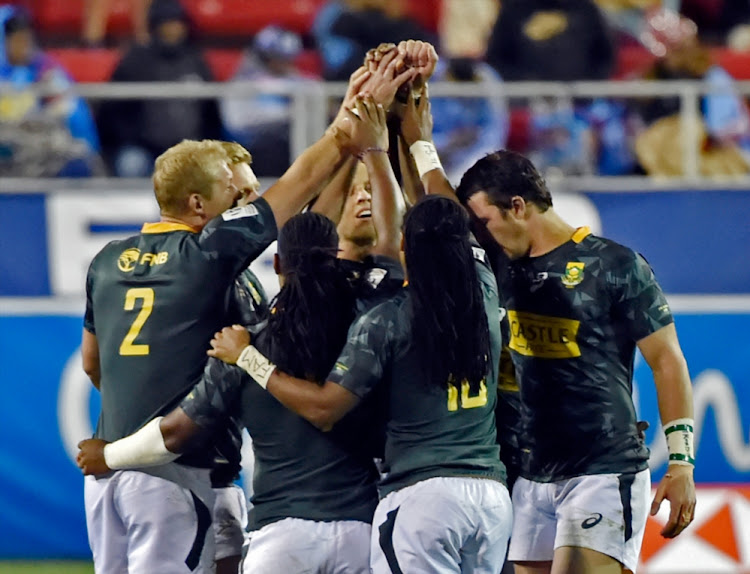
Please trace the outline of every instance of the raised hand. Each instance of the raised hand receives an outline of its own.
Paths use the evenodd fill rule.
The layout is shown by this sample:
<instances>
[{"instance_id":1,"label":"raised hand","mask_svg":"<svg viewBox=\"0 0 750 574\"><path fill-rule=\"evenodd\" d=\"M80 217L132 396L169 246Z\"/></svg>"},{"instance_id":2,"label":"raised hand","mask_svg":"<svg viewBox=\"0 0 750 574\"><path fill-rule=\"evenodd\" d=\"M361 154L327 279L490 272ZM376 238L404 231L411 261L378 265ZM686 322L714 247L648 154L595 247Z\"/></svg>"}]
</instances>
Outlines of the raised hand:
<instances>
[{"instance_id":1,"label":"raised hand","mask_svg":"<svg viewBox=\"0 0 750 574\"><path fill-rule=\"evenodd\" d=\"M236 364L237 361L244 348L250 344L250 334L242 325L234 325L231 327L224 327L221 332L215 333L214 337L210 342L212 349L206 351L208 355L219 359L230 364Z\"/></svg>"},{"instance_id":2,"label":"raised hand","mask_svg":"<svg viewBox=\"0 0 750 574\"><path fill-rule=\"evenodd\" d=\"M409 67L405 64L405 59L397 50L393 49L386 53L376 62L374 60L369 62L370 77L363 84L361 91L371 94L376 103L381 104L386 110L390 107L399 88L414 79L417 74L416 69Z\"/></svg>"},{"instance_id":3,"label":"raised hand","mask_svg":"<svg viewBox=\"0 0 750 574\"><path fill-rule=\"evenodd\" d=\"M345 127L349 137L348 147L351 154L361 158L362 155L371 151L387 151L389 143L385 109L383 105L376 102L371 94L356 96L354 109L345 111L346 116L343 121L349 128Z\"/></svg>"},{"instance_id":4,"label":"raised hand","mask_svg":"<svg viewBox=\"0 0 750 574\"><path fill-rule=\"evenodd\" d=\"M433 121L429 99L427 85L422 92L418 102L413 93L409 93L405 111L402 118L401 125L401 133L406 144L410 146L417 141L432 141Z\"/></svg>"},{"instance_id":5,"label":"raised hand","mask_svg":"<svg viewBox=\"0 0 750 574\"><path fill-rule=\"evenodd\" d=\"M79 442L78 445L79 451L76 457L76 464L81 468L84 475L100 475L109 473L112 470L106 464L104 456L104 446L109 443L101 439L87 439Z\"/></svg>"},{"instance_id":6,"label":"raised hand","mask_svg":"<svg viewBox=\"0 0 750 574\"><path fill-rule=\"evenodd\" d=\"M398 53L403 56L407 65L411 67L415 68L420 77L422 83L426 83L432 76L435 70L439 58L433 45L427 42L416 40L401 41L398 46Z\"/></svg>"},{"instance_id":7,"label":"raised hand","mask_svg":"<svg viewBox=\"0 0 750 574\"><path fill-rule=\"evenodd\" d=\"M651 516L656 515L664 498L670 502L670 514L669 519L660 534L666 538L673 538L680 534L693 520L694 516L696 500L695 486L693 476L693 466L683 465L670 465L658 487L651 508Z\"/></svg>"}]
</instances>

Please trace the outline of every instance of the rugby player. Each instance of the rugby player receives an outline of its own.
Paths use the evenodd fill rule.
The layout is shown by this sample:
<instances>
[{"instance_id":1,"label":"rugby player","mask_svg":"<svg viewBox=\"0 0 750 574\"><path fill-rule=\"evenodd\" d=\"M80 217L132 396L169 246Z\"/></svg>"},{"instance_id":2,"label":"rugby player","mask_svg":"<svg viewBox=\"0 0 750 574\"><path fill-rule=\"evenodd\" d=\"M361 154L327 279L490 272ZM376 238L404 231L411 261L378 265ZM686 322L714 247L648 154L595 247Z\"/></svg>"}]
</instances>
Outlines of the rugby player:
<instances>
[{"instance_id":1,"label":"rugby player","mask_svg":"<svg viewBox=\"0 0 750 574\"><path fill-rule=\"evenodd\" d=\"M695 504L692 394L686 362L680 349L670 309L649 265L639 254L612 241L592 235L587 228L574 229L555 213L547 186L530 161L516 153L501 150L482 159L466 172L456 192L511 260L501 286L505 296L510 329L509 344L521 392L521 474L512 493L516 515L509 555L520 574L613 573L635 571L649 511L650 482L647 450L637 424L631 393L634 352L637 346L653 371L670 452L668 470L657 490L649 512L655 514L664 498L670 501L671 513L661 535L674 538L692 522Z\"/></svg>"},{"instance_id":2,"label":"rugby player","mask_svg":"<svg viewBox=\"0 0 750 574\"><path fill-rule=\"evenodd\" d=\"M87 278L87 303L82 346L84 369L102 394L102 407L96 437L111 441L128 435L158 415L170 411L199 379L205 363L204 351L213 332L226 322L225 295L237 275L276 238L276 229L313 198L321 185L345 159L346 122L334 123L324 136L296 161L283 177L252 205L230 210L239 195L219 142L181 142L156 159L154 188L163 221L145 225L140 235L108 244L92 261ZM170 572L209 571L213 569L213 537L210 529L212 500L207 471L213 457L208 449L201 449L173 464L142 472L122 471L101 478L86 478L85 492L89 538L98 571ZM172 343L179 338L179 351Z\"/></svg>"},{"instance_id":3,"label":"rugby player","mask_svg":"<svg viewBox=\"0 0 750 574\"><path fill-rule=\"evenodd\" d=\"M461 572L464 567L476 572L497 572L502 565L512 521L510 499L504 483L505 473L499 457L494 416L497 386L486 381L496 381L500 344L497 287L483 250L471 245L467 214L454 200L428 196L411 209L405 221L405 258L410 286L361 315L352 325L346 345L324 385L315 385L283 372L252 346L243 347L247 339L226 328L212 342L215 357L240 364L256 381L282 403L323 430L336 429L337 422L378 387L386 388L388 403L384 477L380 484L381 499L375 514L371 544L371 568L374 573L423 572Z\"/></svg>"}]
</instances>

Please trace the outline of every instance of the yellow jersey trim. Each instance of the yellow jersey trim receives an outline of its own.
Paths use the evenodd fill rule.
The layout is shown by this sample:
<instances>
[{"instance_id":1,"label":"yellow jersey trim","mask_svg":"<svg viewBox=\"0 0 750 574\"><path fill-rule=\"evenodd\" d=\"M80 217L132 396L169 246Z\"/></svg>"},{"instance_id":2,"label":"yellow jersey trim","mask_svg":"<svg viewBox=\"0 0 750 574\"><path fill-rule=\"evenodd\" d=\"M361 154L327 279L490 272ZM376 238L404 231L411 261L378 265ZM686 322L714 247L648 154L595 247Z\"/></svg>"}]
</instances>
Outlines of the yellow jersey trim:
<instances>
[{"instance_id":1,"label":"yellow jersey trim","mask_svg":"<svg viewBox=\"0 0 750 574\"><path fill-rule=\"evenodd\" d=\"M157 223L145 223L141 229L141 233L146 234L152 234L179 231L186 231L194 233L197 233L197 230L186 224L173 222L159 222Z\"/></svg>"},{"instance_id":2,"label":"yellow jersey trim","mask_svg":"<svg viewBox=\"0 0 750 574\"><path fill-rule=\"evenodd\" d=\"M584 226L576 229L574 233L571 238L572 241L577 244L581 242L584 238L591 234L590 228L588 226Z\"/></svg>"}]
</instances>

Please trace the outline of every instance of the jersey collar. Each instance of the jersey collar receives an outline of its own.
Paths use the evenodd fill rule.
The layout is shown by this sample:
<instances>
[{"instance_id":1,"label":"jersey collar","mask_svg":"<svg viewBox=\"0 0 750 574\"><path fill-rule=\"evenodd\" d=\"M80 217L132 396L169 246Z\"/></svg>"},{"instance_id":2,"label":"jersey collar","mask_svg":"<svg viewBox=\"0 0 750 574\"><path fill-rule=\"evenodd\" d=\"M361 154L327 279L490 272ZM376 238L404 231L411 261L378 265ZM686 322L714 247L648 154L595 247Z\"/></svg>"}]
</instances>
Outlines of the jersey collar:
<instances>
[{"instance_id":1,"label":"jersey collar","mask_svg":"<svg viewBox=\"0 0 750 574\"><path fill-rule=\"evenodd\" d=\"M141 233L146 234L154 234L178 231L186 231L194 233L198 231L192 227L182 223L172 222L158 222L156 223L145 223L141 229Z\"/></svg>"},{"instance_id":2,"label":"jersey collar","mask_svg":"<svg viewBox=\"0 0 750 574\"><path fill-rule=\"evenodd\" d=\"M591 230L588 226L584 226L576 229L574 233L571 237L572 241L577 244L581 242L586 237L591 234Z\"/></svg>"}]
</instances>

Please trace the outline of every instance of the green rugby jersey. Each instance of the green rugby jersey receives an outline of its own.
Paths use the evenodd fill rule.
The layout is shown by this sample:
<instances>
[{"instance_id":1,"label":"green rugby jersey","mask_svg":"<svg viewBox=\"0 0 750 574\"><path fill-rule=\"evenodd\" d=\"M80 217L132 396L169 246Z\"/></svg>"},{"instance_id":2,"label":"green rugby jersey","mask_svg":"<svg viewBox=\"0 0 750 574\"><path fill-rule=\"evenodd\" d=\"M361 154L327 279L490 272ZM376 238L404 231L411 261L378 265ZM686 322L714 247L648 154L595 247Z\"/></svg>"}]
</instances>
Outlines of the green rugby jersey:
<instances>
[{"instance_id":1,"label":"green rugby jersey","mask_svg":"<svg viewBox=\"0 0 750 574\"><path fill-rule=\"evenodd\" d=\"M331 433L323 433L302 418L287 409L239 368L210 358L201 381L179 405L194 422L206 429L219 429L230 420L240 420L252 437L255 460L252 504L249 522L251 531L288 517L319 521L352 520L371 522L378 498L376 489L377 471L373 461L378 423L374 416L372 400L365 401L340 421ZM382 257L374 257L363 263L342 262L351 275L358 295L357 308L364 309L403 284L403 270L398 262ZM262 331L257 337L253 337L253 344L272 361L278 361L266 332Z\"/></svg>"},{"instance_id":2,"label":"green rugby jersey","mask_svg":"<svg viewBox=\"0 0 750 574\"><path fill-rule=\"evenodd\" d=\"M407 288L361 315L351 327L347 343L329 377L330 381L340 384L361 398L366 398L383 384L387 390L387 421L384 464L386 475L381 484L381 496L428 478L440 476L476 476L505 481L504 467L499 458L494 413L497 397L498 363L501 343L497 284L482 249L474 248L477 272L481 281L491 338L490 369L477 395L470 394L468 385L428 386L421 376L419 359L412 341L410 294Z\"/></svg>"},{"instance_id":3,"label":"green rugby jersey","mask_svg":"<svg viewBox=\"0 0 750 574\"><path fill-rule=\"evenodd\" d=\"M250 205L229 210L213 220L199 233L185 225L172 223L145 224L140 235L109 243L99 252L90 265L87 278L87 304L83 327L96 335L100 352L102 408L95 436L110 441L127 436L154 417L170 411L199 379L206 362L206 351L213 333L225 326L227 320L226 295L236 276L275 239L277 233L273 212L262 198Z\"/></svg>"},{"instance_id":4,"label":"green rugby jersey","mask_svg":"<svg viewBox=\"0 0 750 574\"><path fill-rule=\"evenodd\" d=\"M673 321L667 302L647 262L635 252L612 241L591 235L587 228L580 228L566 244L542 256L522 258L511 262L501 288L505 295L510 331L509 345L521 391L522 409L522 476L535 481L549 482L586 474L637 472L647 468L648 450L638 436L635 411L632 399L632 372L636 342Z\"/></svg>"},{"instance_id":5,"label":"green rugby jersey","mask_svg":"<svg viewBox=\"0 0 750 574\"><path fill-rule=\"evenodd\" d=\"M227 304L229 311L228 324L240 324L246 326L253 335L259 333L267 324L270 309L266 292L256 275L248 268L235 279L233 288L228 291L229 299ZM212 486L216 488L229 486L238 479L241 468L242 431L243 425L236 412L228 416L225 425L221 425L211 437L211 441L217 452L211 474Z\"/></svg>"}]
</instances>

